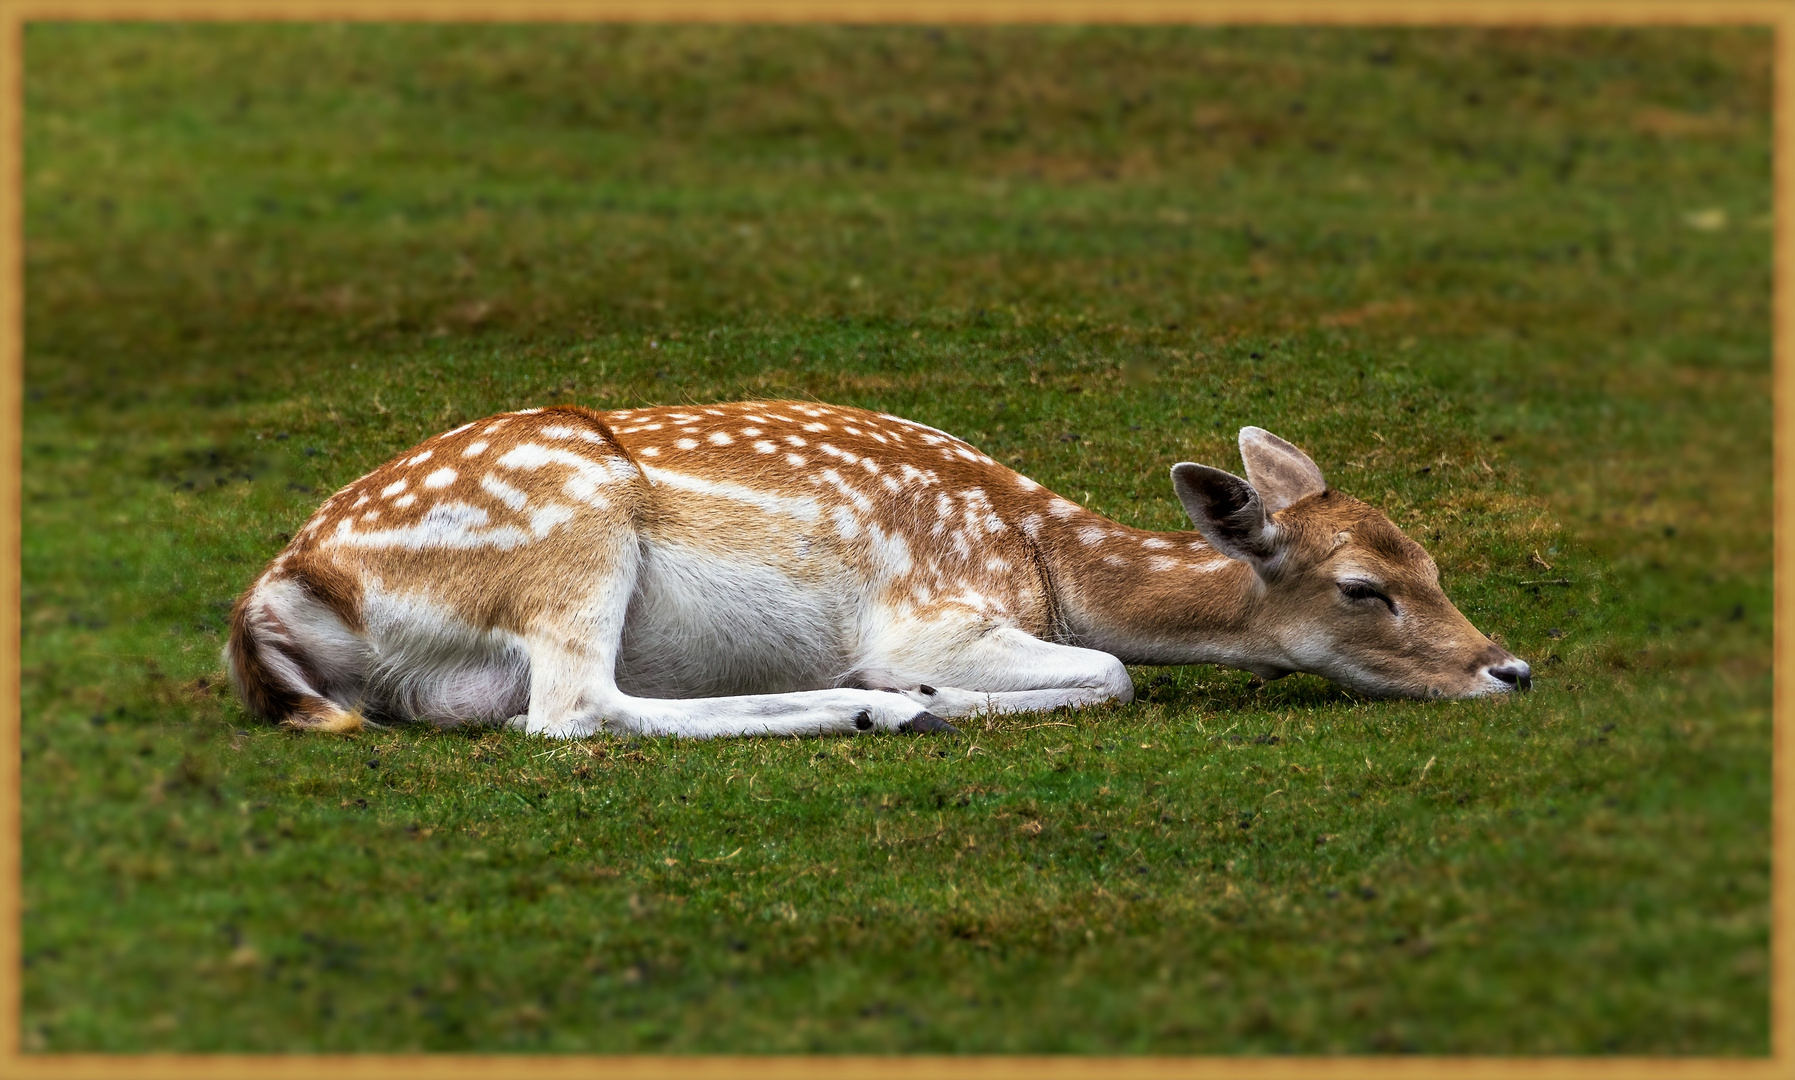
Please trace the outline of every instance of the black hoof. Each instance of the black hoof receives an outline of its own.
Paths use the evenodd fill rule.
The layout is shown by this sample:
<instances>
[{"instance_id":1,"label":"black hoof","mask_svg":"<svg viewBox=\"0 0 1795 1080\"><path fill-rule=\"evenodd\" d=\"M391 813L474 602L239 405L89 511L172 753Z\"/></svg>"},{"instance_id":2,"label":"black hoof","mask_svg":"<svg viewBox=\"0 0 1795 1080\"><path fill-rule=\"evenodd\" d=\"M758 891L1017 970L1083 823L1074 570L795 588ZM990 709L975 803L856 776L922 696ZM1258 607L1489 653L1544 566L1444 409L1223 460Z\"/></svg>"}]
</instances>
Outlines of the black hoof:
<instances>
[{"instance_id":1,"label":"black hoof","mask_svg":"<svg viewBox=\"0 0 1795 1080\"><path fill-rule=\"evenodd\" d=\"M907 733L928 734L959 735L960 731L945 720L931 713L924 712L899 726L899 731Z\"/></svg>"},{"instance_id":2,"label":"black hoof","mask_svg":"<svg viewBox=\"0 0 1795 1080\"><path fill-rule=\"evenodd\" d=\"M863 731L870 730L874 725L869 711L861 710L854 719L854 723L857 730Z\"/></svg>"},{"instance_id":3,"label":"black hoof","mask_svg":"<svg viewBox=\"0 0 1795 1080\"><path fill-rule=\"evenodd\" d=\"M919 691L928 696L934 696L937 692L935 688L926 684L919 685Z\"/></svg>"}]
</instances>

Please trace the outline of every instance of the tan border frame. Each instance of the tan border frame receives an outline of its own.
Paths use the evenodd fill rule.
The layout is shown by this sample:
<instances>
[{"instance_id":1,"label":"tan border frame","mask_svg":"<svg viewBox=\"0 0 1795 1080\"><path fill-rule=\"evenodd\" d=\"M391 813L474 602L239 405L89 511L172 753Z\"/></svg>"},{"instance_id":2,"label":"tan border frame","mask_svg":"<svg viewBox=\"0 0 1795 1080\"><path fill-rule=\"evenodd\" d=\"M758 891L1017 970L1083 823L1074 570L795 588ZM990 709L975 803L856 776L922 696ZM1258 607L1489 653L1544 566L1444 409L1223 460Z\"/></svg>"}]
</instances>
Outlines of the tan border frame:
<instances>
[{"instance_id":1,"label":"tan border frame","mask_svg":"<svg viewBox=\"0 0 1795 1080\"><path fill-rule=\"evenodd\" d=\"M1795 964L1788 933L1795 880L1791 878L1786 717L1795 651L1788 624L1795 600L1789 572L1795 565L1795 507L1787 488L1795 469L1795 438L1788 429L1795 305L1790 270L1795 179L1788 157L1795 131L1795 0L1594 0L1510 2L1431 0L1331 3L1326 0L999 0L559 0L195 0L0 0L0 1077L330 1077L334 1080L382 1077L607 1076L650 1077L1029 1077L1317 1076L1356 1077L1458 1076L1599 1077L1789 1076L1795 1063L1795 1021L1788 984ZM1775 403L1772 906L1771 972L1772 1056L1767 1059L1663 1058L1333 1058L670 1056L366 1055L28 1055L21 1053L21 576L23 341L23 24L32 20L248 20L974 23L1516 24L1768 25L1775 31L1774 132L1773 392Z\"/></svg>"}]
</instances>

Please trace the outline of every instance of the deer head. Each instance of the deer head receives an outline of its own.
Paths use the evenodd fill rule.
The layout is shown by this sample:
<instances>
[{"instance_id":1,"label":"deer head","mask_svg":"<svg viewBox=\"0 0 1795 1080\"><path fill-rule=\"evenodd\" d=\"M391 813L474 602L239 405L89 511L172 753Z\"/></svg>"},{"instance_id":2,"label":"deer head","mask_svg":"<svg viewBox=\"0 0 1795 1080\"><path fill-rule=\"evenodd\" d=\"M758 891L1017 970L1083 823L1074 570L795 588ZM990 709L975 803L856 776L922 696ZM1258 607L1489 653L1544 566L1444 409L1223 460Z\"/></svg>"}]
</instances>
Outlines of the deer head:
<instances>
[{"instance_id":1,"label":"deer head","mask_svg":"<svg viewBox=\"0 0 1795 1080\"><path fill-rule=\"evenodd\" d=\"M1202 464L1180 463L1171 470L1175 489L1196 528L1217 551L1251 566L1258 579L1251 618L1260 636L1269 639L1284 659L1253 670L1273 678L1297 670L1318 674L1354 690L1378 696L1469 697L1530 688L1530 666L1479 632L1442 592L1434 560L1376 508L1328 488L1317 465L1297 447L1258 427L1243 427L1238 438L1247 479Z\"/></svg>"}]
</instances>

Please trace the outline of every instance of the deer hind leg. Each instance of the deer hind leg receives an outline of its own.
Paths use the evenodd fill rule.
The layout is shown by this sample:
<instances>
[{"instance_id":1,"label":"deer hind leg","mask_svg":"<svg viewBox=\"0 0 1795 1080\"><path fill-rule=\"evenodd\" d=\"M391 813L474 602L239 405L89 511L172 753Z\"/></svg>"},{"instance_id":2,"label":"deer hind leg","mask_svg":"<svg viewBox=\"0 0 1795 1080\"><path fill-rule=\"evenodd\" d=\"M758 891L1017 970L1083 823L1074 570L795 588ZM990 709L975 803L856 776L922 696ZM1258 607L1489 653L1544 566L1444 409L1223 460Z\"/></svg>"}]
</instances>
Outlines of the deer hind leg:
<instances>
[{"instance_id":1,"label":"deer hind leg","mask_svg":"<svg viewBox=\"0 0 1795 1080\"><path fill-rule=\"evenodd\" d=\"M887 634L888 647L880 650L859 677L868 685L891 686L938 716L950 718L986 712L1024 712L1133 700L1133 685L1124 665L1114 656L1099 651L1047 642L1014 628L988 628L970 620L964 624L941 623L905 626L902 633Z\"/></svg>"}]
</instances>

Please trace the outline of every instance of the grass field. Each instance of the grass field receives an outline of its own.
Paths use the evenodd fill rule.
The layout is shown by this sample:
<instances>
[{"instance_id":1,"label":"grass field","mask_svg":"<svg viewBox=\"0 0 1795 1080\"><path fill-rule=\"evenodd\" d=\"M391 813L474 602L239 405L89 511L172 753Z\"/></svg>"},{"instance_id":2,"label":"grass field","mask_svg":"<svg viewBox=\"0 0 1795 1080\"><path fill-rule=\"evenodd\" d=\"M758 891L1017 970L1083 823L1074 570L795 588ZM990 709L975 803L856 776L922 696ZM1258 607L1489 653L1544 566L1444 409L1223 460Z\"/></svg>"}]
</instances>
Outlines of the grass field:
<instances>
[{"instance_id":1,"label":"grass field","mask_svg":"<svg viewBox=\"0 0 1795 1080\"><path fill-rule=\"evenodd\" d=\"M1767 1053L1770 764L1770 34L1751 30L1594 31L36 25L26 31L27 389L24 486L24 1026L27 1049ZM600 406L798 396L890 410L955 432L1063 494L1134 526L1179 527L1167 466L1188 459L1239 471L1233 431L1258 423L1306 447L1338 488L1376 503L1433 553L1461 610L1535 665L1535 692L1509 700L1427 704L1362 700L1305 675L1263 685L1225 669L1136 669L1133 705L972 723L963 738L542 743L516 734L389 730L352 738L300 737L254 724L220 684L220 634L230 602L326 494L424 436L498 410L563 401Z\"/></svg>"}]
</instances>

